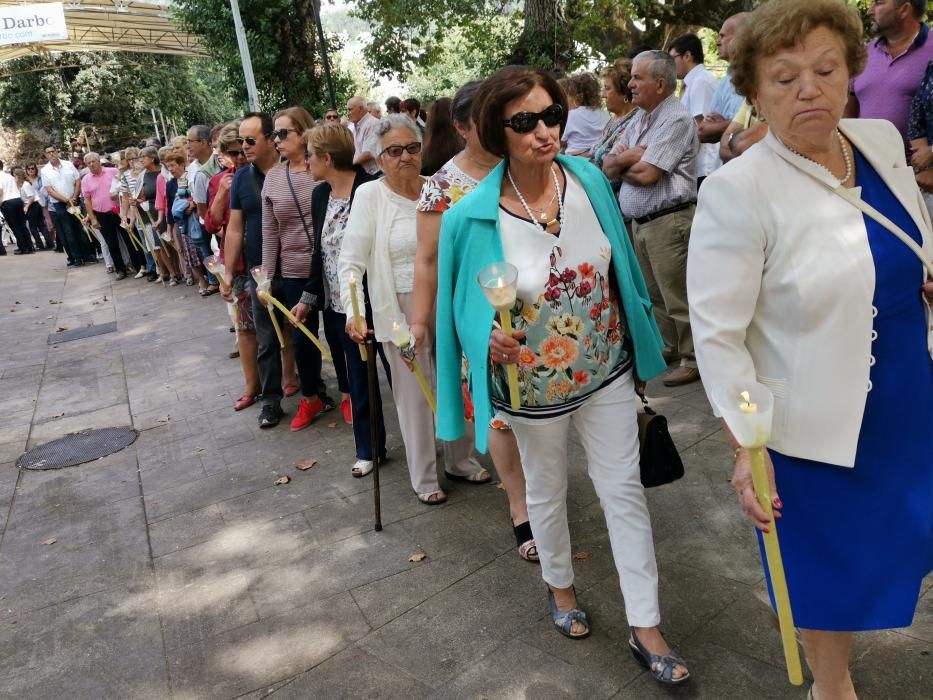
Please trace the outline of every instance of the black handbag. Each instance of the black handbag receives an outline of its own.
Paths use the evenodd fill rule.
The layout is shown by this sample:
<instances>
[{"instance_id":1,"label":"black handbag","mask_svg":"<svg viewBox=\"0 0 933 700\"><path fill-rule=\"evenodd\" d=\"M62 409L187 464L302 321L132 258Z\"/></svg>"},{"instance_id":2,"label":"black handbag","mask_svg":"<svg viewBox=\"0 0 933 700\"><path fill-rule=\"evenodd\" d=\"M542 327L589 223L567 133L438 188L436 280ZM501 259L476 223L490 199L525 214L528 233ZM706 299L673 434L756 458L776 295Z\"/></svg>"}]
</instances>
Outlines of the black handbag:
<instances>
[{"instance_id":1,"label":"black handbag","mask_svg":"<svg viewBox=\"0 0 933 700\"><path fill-rule=\"evenodd\" d=\"M684 475L683 463L668 430L667 419L662 415L657 414L650 406L646 397L642 394L641 399L644 405L644 412L638 414L638 421L640 452L640 479L646 489L670 483L679 479Z\"/></svg>"}]
</instances>

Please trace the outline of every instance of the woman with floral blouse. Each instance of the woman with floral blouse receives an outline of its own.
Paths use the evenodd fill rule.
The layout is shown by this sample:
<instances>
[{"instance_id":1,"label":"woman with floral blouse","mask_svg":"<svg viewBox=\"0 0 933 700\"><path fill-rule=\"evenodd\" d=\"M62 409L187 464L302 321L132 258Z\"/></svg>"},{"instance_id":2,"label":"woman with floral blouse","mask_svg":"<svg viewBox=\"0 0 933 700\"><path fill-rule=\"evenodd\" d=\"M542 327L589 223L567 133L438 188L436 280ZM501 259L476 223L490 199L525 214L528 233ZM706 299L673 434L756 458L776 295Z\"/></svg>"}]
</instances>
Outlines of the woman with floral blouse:
<instances>
[{"instance_id":1,"label":"woman with floral blouse","mask_svg":"<svg viewBox=\"0 0 933 700\"><path fill-rule=\"evenodd\" d=\"M607 179L587 160L559 155L561 131L566 123L566 100L560 88L548 73L511 65L488 78L473 113L482 147L504 161L442 218L439 246L437 310L438 437L451 441L463 434L464 422L460 370L462 353L467 357L476 424L485 424L494 409L508 413L526 477L527 504L548 596L552 622L561 634L576 639L589 635L591 626L576 597L567 514L568 436L572 424L583 444L591 477L605 515L631 630L629 645L635 658L663 684L680 684L690 678L685 662L671 650L659 630L658 576L650 520L640 476L635 386L665 370L661 337L652 315L648 292ZM518 268L517 299L510 312L514 335L508 338L494 324L494 313L476 279L484 266L505 261ZM518 365L520 392L519 409L510 407L505 365ZM477 449L485 449L485 433L476 431Z\"/></svg>"}]
</instances>

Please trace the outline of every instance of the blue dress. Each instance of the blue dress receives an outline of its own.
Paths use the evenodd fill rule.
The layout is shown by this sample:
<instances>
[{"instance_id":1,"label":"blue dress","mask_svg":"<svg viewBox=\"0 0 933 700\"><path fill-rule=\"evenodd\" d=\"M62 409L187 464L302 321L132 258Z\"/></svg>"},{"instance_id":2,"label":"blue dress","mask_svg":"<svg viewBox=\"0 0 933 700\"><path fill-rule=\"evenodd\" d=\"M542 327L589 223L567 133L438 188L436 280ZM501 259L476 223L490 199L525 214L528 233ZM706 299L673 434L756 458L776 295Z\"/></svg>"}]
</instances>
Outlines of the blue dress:
<instances>
[{"instance_id":1,"label":"blue dress","mask_svg":"<svg viewBox=\"0 0 933 700\"><path fill-rule=\"evenodd\" d=\"M919 290L923 266L914 253L889 231L866 215L865 223L876 272L873 363L854 469L839 467L771 452L778 492L784 505L777 527L796 627L809 629L853 632L911 626L923 578L933 570L933 466L929 444L933 431L933 362L928 351L924 304ZM869 163L856 151L857 179L863 198L920 243L922 238L916 224Z\"/></svg>"}]
</instances>

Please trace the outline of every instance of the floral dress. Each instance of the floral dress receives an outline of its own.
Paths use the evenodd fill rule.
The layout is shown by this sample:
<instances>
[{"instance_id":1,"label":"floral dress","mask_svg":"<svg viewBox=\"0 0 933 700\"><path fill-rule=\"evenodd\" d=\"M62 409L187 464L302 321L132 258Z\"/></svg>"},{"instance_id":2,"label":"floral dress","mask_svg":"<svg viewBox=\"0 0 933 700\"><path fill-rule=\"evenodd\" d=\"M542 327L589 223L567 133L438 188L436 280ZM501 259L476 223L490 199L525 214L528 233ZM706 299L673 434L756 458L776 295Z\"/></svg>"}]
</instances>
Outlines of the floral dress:
<instances>
[{"instance_id":1,"label":"floral dress","mask_svg":"<svg viewBox=\"0 0 933 700\"><path fill-rule=\"evenodd\" d=\"M498 365L492 369L491 394L494 407L510 415L513 422L556 418L574 410L590 396L632 368L632 353L620 301L610 285L611 247L579 181L565 172L567 185L564 197L564 229L557 235L547 233L534 223L500 208L500 229L506 261L518 267L518 297L511 312L513 327L526 332L518 362L520 408L517 412L510 407L506 371Z\"/></svg>"},{"instance_id":2,"label":"floral dress","mask_svg":"<svg viewBox=\"0 0 933 700\"><path fill-rule=\"evenodd\" d=\"M452 158L425 182L417 207L417 211L443 213L476 187L479 181L463 171ZM466 421L473 421L473 406L466 384L469 369L464 356L462 369L463 391ZM505 416L496 413L490 421L489 427L496 430L509 430L510 426Z\"/></svg>"},{"instance_id":3,"label":"floral dress","mask_svg":"<svg viewBox=\"0 0 933 700\"><path fill-rule=\"evenodd\" d=\"M606 155L611 152L618 138L624 131L630 120L639 111L634 109L623 117L613 117L606 125L600 138L593 147L591 151L590 161L602 170L603 165L603 161Z\"/></svg>"}]
</instances>

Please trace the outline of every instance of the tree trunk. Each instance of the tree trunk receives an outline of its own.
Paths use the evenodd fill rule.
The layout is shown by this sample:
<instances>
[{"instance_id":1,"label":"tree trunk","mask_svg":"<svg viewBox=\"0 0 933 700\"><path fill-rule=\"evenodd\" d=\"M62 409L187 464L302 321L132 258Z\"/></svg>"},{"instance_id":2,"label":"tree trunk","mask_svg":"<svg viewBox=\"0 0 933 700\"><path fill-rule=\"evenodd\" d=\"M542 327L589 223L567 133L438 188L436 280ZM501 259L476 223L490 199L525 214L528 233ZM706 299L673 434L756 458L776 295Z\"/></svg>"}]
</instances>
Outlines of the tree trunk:
<instances>
[{"instance_id":1,"label":"tree trunk","mask_svg":"<svg viewBox=\"0 0 933 700\"><path fill-rule=\"evenodd\" d=\"M561 71L566 69L571 62L573 45L572 38L572 30L566 18L563 0L524 0L524 28L509 58L509 63L527 65Z\"/></svg>"}]
</instances>

